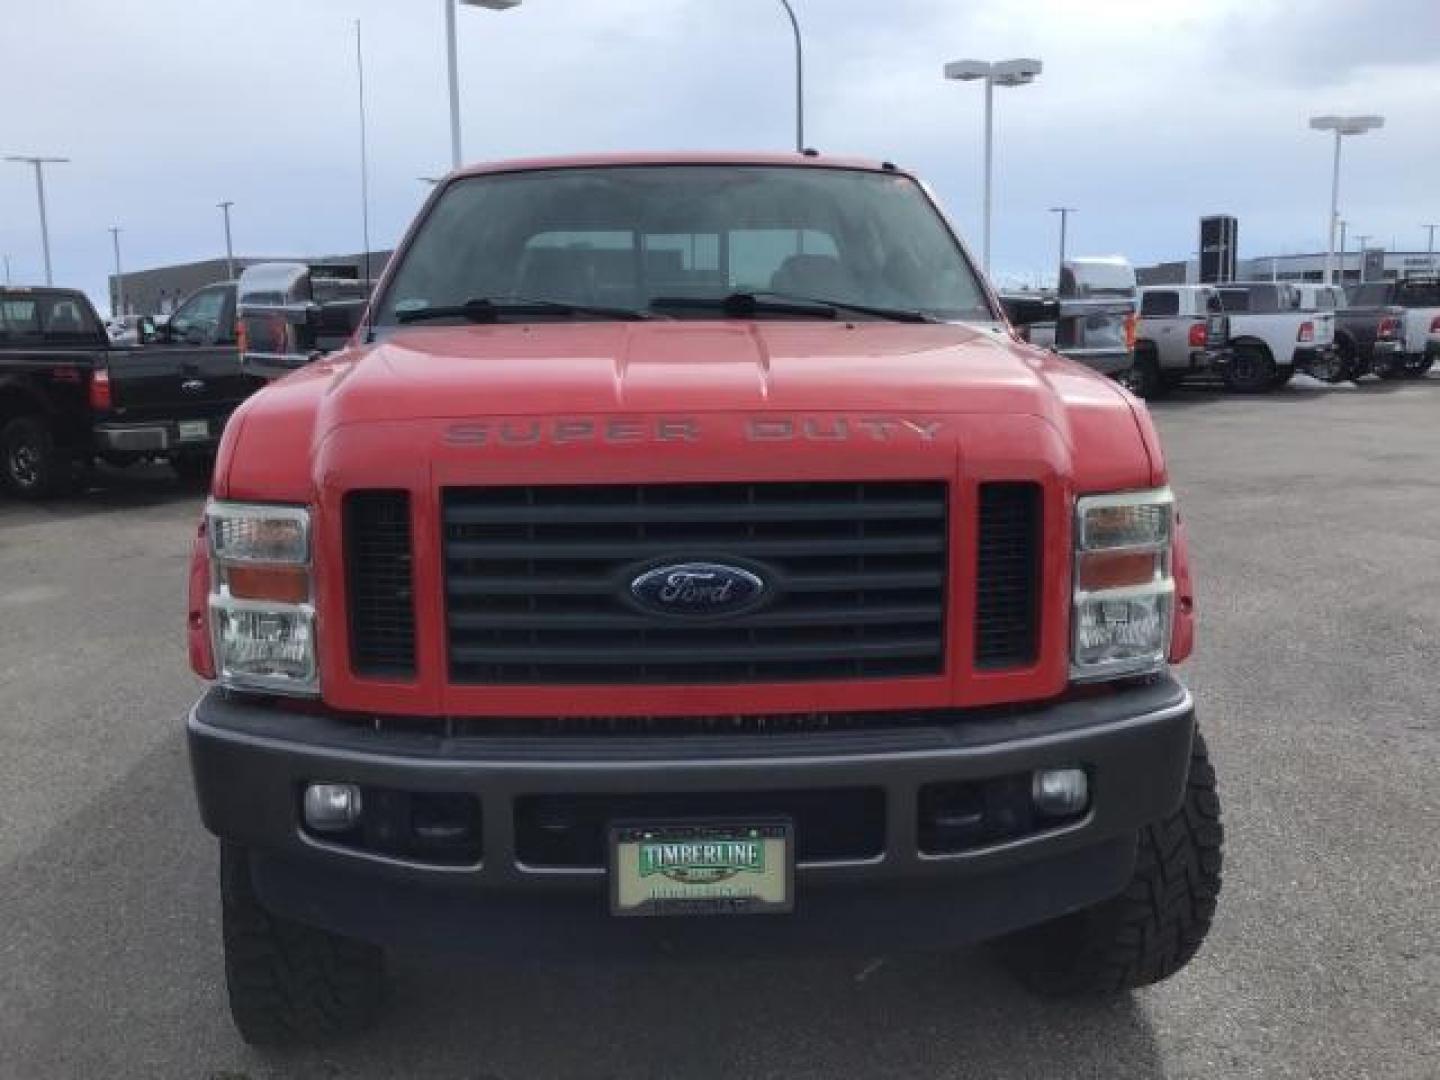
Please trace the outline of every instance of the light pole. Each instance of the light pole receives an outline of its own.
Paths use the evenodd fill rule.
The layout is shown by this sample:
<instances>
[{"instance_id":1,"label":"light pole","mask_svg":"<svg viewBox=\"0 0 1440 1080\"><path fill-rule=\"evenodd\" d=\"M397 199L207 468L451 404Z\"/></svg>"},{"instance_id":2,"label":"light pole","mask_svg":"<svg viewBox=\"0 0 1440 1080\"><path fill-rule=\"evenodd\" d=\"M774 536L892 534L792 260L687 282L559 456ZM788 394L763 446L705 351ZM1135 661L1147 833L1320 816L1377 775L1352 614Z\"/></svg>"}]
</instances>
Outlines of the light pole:
<instances>
[{"instance_id":1,"label":"light pole","mask_svg":"<svg viewBox=\"0 0 1440 1080\"><path fill-rule=\"evenodd\" d=\"M227 280L234 280L235 274L230 217L230 208L234 205L232 201L227 200L216 204L222 211L223 216L226 247L227 273Z\"/></svg>"},{"instance_id":2,"label":"light pole","mask_svg":"<svg viewBox=\"0 0 1440 1080\"><path fill-rule=\"evenodd\" d=\"M41 230L46 286L53 285L52 267L49 240L43 172L43 165L69 162L69 158L34 156L12 155L6 157L7 161L31 165L34 169Z\"/></svg>"},{"instance_id":3,"label":"light pole","mask_svg":"<svg viewBox=\"0 0 1440 1080\"><path fill-rule=\"evenodd\" d=\"M1334 132L1334 158L1333 162L1331 204L1328 225L1328 245L1325 269L1325 285L1333 284L1336 224L1338 217L1338 196L1340 175L1341 145L1343 136L1359 134L1384 126L1384 118L1376 115L1339 116L1334 115L1311 117L1309 124L1312 129Z\"/></svg>"},{"instance_id":4,"label":"light pole","mask_svg":"<svg viewBox=\"0 0 1440 1080\"><path fill-rule=\"evenodd\" d=\"M1357 234L1357 243L1359 259L1359 281L1363 284L1366 280L1366 262L1365 258L1366 246L1367 241L1372 238L1373 234Z\"/></svg>"},{"instance_id":5,"label":"light pole","mask_svg":"<svg viewBox=\"0 0 1440 1080\"><path fill-rule=\"evenodd\" d=\"M1432 270L1435 264L1434 253L1435 230L1440 227L1440 224L1425 224L1420 227L1427 229L1428 234L1427 249L1427 263Z\"/></svg>"},{"instance_id":6,"label":"light pole","mask_svg":"<svg viewBox=\"0 0 1440 1080\"><path fill-rule=\"evenodd\" d=\"M1071 213L1077 212L1076 208L1060 206L1050 208L1049 212L1060 215L1059 256L1057 275L1057 293L1062 279L1066 253L1068 217Z\"/></svg>"},{"instance_id":7,"label":"light pole","mask_svg":"<svg viewBox=\"0 0 1440 1080\"><path fill-rule=\"evenodd\" d=\"M119 235L122 230L117 226L112 226L107 230L111 233L114 252L116 281L116 295L112 307L112 317L116 319L123 318L125 313L124 285L120 251Z\"/></svg>"},{"instance_id":8,"label":"light pole","mask_svg":"<svg viewBox=\"0 0 1440 1080\"><path fill-rule=\"evenodd\" d=\"M370 248L369 225L367 128L361 22L357 18L354 22L358 89L359 125L360 175L364 276L367 292L370 285Z\"/></svg>"},{"instance_id":9,"label":"light pole","mask_svg":"<svg viewBox=\"0 0 1440 1080\"><path fill-rule=\"evenodd\" d=\"M1348 221L1342 219L1338 222L1339 234L1339 283L1343 286L1345 281L1347 256L1347 237Z\"/></svg>"},{"instance_id":10,"label":"light pole","mask_svg":"<svg viewBox=\"0 0 1440 1080\"><path fill-rule=\"evenodd\" d=\"M805 145L804 138L803 47L802 33L797 17L789 0L780 0L792 27L795 48L796 152L803 152Z\"/></svg>"},{"instance_id":11,"label":"light pole","mask_svg":"<svg viewBox=\"0 0 1440 1080\"><path fill-rule=\"evenodd\" d=\"M10 255L4 254L3 259L5 282L7 286L12 285L11 272Z\"/></svg>"},{"instance_id":12,"label":"light pole","mask_svg":"<svg viewBox=\"0 0 1440 1080\"><path fill-rule=\"evenodd\" d=\"M993 92L995 86L1017 86L1031 83L1042 71L1042 62L1037 59L1013 59L995 62L972 60L959 60L944 65L945 78L963 81L984 80L986 89L984 135L985 144L984 161L983 267L987 275L990 271L993 158Z\"/></svg>"},{"instance_id":13,"label":"light pole","mask_svg":"<svg viewBox=\"0 0 1440 1080\"><path fill-rule=\"evenodd\" d=\"M446 23L448 78L450 106L450 128L451 134L452 168L458 169L462 163L462 154L458 68L458 51L456 21L456 0L442 0ZM457 0L461 4L497 11L509 10L518 6L522 0Z\"/></svg>"}]
</instances>

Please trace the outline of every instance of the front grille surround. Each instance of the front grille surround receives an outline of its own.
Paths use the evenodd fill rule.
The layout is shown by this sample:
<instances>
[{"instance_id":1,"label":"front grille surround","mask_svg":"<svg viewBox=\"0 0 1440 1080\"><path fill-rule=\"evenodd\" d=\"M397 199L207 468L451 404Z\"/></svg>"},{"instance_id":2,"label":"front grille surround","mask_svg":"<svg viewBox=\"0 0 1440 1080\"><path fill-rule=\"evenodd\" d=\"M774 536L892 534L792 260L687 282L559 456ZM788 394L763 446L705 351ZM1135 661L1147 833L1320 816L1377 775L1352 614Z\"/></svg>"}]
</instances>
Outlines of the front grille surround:
<instances>
[{"instance_id":1,"label":"front grille surround","mask_svg":"<svg viewBox=\"0 0 1440 1080\"><path fill-rule=\"evenodd\" d=\"M450 682L460 685L589 684L657 685L776 682L942 675L946 668L945 630L949 551L948 485L941 481L877 481L444 488L440 495ZM768 602L732 616L701 620L670 618L638 610L624 598L631 579L656 565L697 560L723 563L760 573L774 590Z\"/></svg>"}]
</instances>

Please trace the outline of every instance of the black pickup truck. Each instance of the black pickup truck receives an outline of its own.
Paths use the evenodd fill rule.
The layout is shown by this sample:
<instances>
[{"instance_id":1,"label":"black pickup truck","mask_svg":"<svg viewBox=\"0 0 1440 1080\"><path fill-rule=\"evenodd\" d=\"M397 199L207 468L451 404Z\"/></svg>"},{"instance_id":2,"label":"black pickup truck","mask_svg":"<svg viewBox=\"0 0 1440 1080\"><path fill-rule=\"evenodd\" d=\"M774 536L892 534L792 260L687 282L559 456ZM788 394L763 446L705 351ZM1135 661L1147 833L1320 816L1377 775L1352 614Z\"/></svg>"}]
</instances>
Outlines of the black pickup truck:
<instances>
[{"instance_id":1,"label":"black pickup truck","mask_svg":"<svg viewBox=\"0 0 1440 1080\"><path fill-rule=\"evenodd\" d=\"M1440 278L1432 275L1414 275L1394 280L1361 283L1350 290L1345 313L1349 319L1377 319L1401 346L1397 353L1375 353L1369 370L1383 378L1421 378L1428 373L1440 355Z\"/></svg>"},{"instance_id":2,"label":"black pickup truck","mask_svg":"<svg viewBox=\"0 0 1440 1080\"><path fill-rule=\"evenodd\" d=\"M122 466L144 459L166 459L183 477L207 476L224 426L232 410L261 384L242 372L233 335L233 287L215 286L189 298L150 343L137 347L114 347L88 299L79 290L0 287L0 479L14 494L35 499L69 490L97 459ZM213 333L206 329L213 313L216 326L226 327L225 303L229 303L229 327Z\"/></svg>"}]
</instances>

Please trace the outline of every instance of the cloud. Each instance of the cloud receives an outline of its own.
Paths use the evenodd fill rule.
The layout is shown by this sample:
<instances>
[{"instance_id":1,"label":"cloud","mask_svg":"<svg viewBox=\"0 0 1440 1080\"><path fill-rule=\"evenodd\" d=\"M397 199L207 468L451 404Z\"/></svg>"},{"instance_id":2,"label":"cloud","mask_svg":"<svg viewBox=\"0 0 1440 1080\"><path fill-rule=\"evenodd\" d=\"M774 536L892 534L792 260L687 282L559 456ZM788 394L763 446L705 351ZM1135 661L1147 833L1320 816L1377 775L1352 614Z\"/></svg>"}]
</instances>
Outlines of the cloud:
<instances>
[{"instance_id":1,"label":"cloud","mask_svg":"<svg viewBox=\"0 0 1440 1080\"><path fill-rule=\"evenodd\" d=\"M1424 240L1417 224L1440 215L1432 179L1440 170L1440 147L1433 138L1440 56L1431 58L1440 3L1389 0L1384 6L1321 2L1075 0L793 0L806 34L807 143L894 160L928 177L968 238L979 241L982 91L941 78L942 63L960 57L1040 56L1046 69L1035 85L997 92L995 269L1026 276L1050 271L1056 242L1051 205L1073 204L1072 251L1125 253L1139 262L1186 255L1202 213L1237 213L1244 256L1322 243L1329 190L1329 144L1305 126L1310 113L1352 109L1385 113L1387 128L1347 143L1342 203L1356 230L1414 245ZM108 226L119 223L129 268L211 257L224 250L218 200L232 198L238 254L355 251L361 229L352 19L364 22L374 244L394 244L428 189L415 178L445 170L449 155L441 5L413 0L155 0L123 6L100 0L55 0L30 6L0 34L0 99L7 102L0 152L58 153L75 159L48 174L56 278L103 296L111 259ZM529 0L507 14L464 8L459 13L465 146L472 159L629 148L784 148L793 144L793 54L789 27L777 0ZM41 274L33 185L25 170L0 163L0 248L31 281Z\"/></svg>"}]
</instances>

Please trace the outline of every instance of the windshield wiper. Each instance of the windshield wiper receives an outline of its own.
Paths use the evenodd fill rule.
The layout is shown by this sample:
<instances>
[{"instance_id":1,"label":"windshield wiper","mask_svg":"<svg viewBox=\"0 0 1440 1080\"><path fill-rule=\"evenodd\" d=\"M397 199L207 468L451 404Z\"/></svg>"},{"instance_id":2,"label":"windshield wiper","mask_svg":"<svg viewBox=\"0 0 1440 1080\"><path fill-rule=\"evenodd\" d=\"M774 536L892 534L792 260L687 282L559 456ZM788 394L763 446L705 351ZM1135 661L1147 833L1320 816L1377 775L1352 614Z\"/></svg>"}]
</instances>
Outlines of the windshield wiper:
<instances>
[{"instance_id":1,"label":"windshield wiper","mask_svg":"<svg viewBox=\"0 0 1440 1080\"><path fill-rule=\"evenodd\" d=\"M428 307L396 312L395 318L402 323L406 323L449 318L462 318L475 323L493 323L508 315L521 315L538 310L559 315L587 315L626 321L646 320L656 317L643 309L571 303L573 302L511 295L504 296L472 298L458 305Z\"/></svg>"},{"instance_id":2,"label":"windshield wiper","mask_svg":"<svg viewBox=\"0 0 1440 1080\"><path fill-rule=\"evenodd\" d=\"M717 309L731 317L744 318L759 314L786 314L806 317L834 319L844 311L886 320L911 323L929 323L938 321L920 310L875 306L828 298L813 297L765 290L735 292L723 297L656 297L651 300L651 308L667 309L684 308Z\"/></svg>"}]
</instances>

